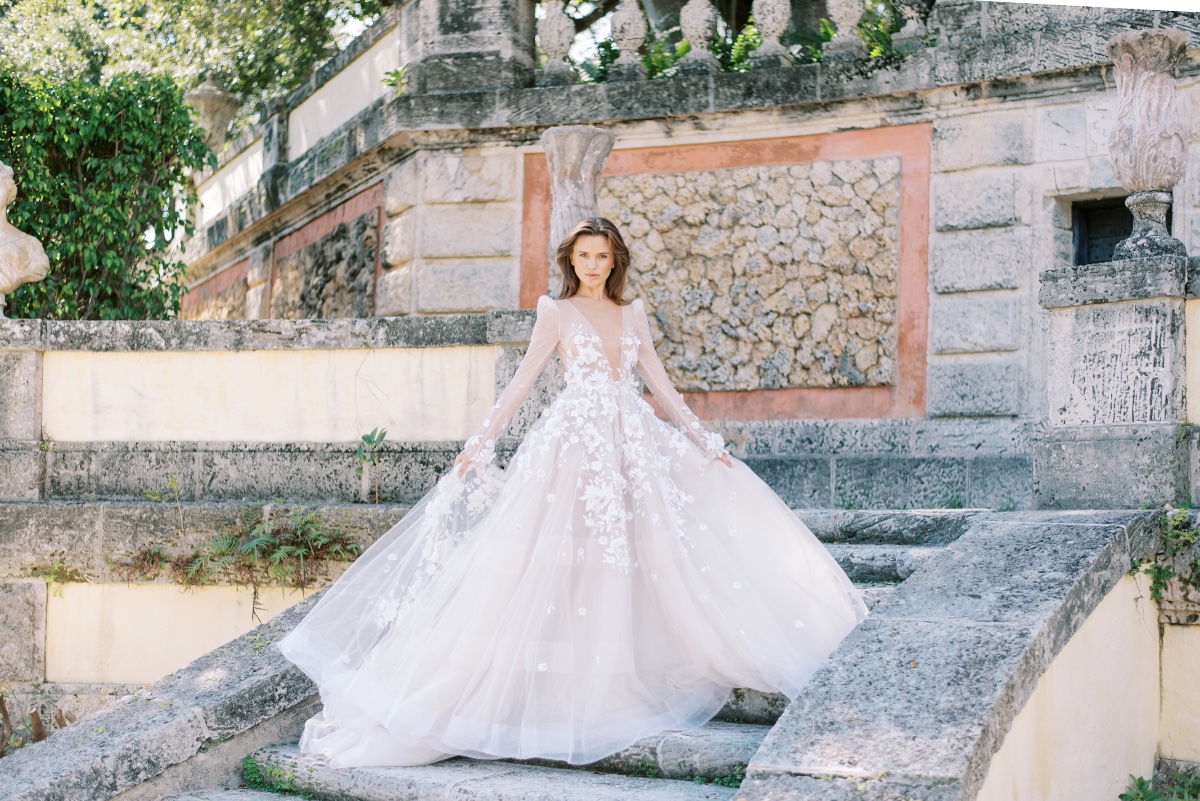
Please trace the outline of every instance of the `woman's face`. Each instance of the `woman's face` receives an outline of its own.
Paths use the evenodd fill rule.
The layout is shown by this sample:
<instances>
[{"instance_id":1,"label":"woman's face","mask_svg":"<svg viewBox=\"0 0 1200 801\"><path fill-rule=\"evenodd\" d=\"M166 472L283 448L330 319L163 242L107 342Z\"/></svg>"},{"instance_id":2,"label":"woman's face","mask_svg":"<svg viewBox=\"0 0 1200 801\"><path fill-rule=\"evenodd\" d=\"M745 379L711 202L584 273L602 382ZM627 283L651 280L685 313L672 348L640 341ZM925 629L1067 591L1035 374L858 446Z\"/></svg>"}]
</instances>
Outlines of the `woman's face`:
<instances>
[{"instance_id":1,"label":"woman's face","mask_svg":"<svg viewBox=\"0 0 1200 801\"><path fill-rule=\"evenodd\" d=\"M576 241L570 259L576 274L582 285L595 290L603 288L613 268L614 258L612 248L607 237L602 235L581 235Z\"/></svg>"}]
</instances>

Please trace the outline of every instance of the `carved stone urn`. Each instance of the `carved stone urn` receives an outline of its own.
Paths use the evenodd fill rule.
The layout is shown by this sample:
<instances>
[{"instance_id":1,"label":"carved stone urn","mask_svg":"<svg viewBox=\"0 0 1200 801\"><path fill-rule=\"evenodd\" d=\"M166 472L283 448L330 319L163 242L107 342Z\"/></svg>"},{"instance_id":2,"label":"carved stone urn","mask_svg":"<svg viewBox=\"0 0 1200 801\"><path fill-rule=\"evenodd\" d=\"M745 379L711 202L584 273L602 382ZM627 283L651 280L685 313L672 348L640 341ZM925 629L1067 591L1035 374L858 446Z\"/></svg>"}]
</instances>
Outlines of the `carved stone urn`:
<instances>
[{"instance_id":1,"label":"carved stone urn","mask_svg":"<svg viewBox=\"0 0 1200 801\"><path fill-rule=\"evenodd\" d=\"M618 59L609 66L607 76L608 81L622 82L643 80L647 77L647 72L641 60L640 49L644 42L649 29L648 24L637 0L622 0L611 18L611 39L620 52Z\"/></svg>"},{"instance_id":2,"label":"carved stone urn","mask_svg":"<svg viewBox=\"0 0 1200 801\"><path fill-rule=\"evenodd\" d=\"M214 152L219 152L226 140L229 125L241 105L236 95L226 91L218 79L210 75L199 85L184 94L184 101L195 110L197 124L205 133L205 141Z\"/></svg>"},{"instance_id":3,"label":"carved stone urn","mask_svg":"<svg viewBox=\"0 0 1200 801\"><path fill-rule=\"evenodd\" d=\"M1117 119L1109 139L1110 158L1115 176L1122 186L1131 192L1125 203L1135 217L1132 235L1114 248L1114 258L1119 260L1163 256L1186 256L1185 246L1168 232L1165 223L1172 200L1171 190L1183 175L1187 153L1187 136L1179 114L1173 70L1185 59L1189 38L1184 32L1170 29L1126 31L1108 41L1108 53L1113 60L1118 99Z\"/></svg>"},{"instance_id":4,"label":"carved stone urn","mask_svg":"<svg viewBox=\"0 0 1200 801\"><path fill-rule=\"evenodd\" d=\"M563 86L575 83L575 73L566 59L575 37L575 24L573 19L567 15L563 5L552 2L545 5L545 16L538 22L537 31L539 42L548 59L546 66L535 77L538 86Z\"/></svg>"},{"instance_id":5,"label":"carved stone urn","mask_svg":"<svg viewBox=\"0 0 1200 801\"><path fill-rule=\"evenodd\" d=\"M12 168L0 161L0 319L4 318L5 296L15 291L23 284L40 281L48 275L49 262L41 243L33 237L18 230L7 221L7 208L17 196L17 189Z\"/></svg>"},{"instance_id":6,"label":"carved stone urn","mask_svg":"<svg viewBox=\"0 0 1200 801\"><path fill-rule=\"evenodd\" d=\"M613 134L604 129L588 126L554 126L543 132L541 139L546 155L549 171L551 195L551 223L548 247L548 257L552 267L550 274L551 291L557 290L561 277L555 269L557 248L570 230L584 219L598 216L597 186L599 178L615 140Z\"/></svg>"}]
</instances>

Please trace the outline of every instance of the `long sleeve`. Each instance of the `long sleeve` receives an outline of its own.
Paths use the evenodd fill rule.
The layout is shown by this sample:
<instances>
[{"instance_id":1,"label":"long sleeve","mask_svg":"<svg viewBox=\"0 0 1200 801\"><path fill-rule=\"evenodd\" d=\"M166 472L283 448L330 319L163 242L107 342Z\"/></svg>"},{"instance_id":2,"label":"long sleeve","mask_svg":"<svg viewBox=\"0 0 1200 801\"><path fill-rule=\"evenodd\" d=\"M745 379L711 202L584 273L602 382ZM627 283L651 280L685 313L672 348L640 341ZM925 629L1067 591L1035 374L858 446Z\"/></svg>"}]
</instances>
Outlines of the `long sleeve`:
<instances>
[{"instance_id":1,"label":"long sleeve","mask_svg":"<svg viewBox=\"0 0 1200 801\"><path fill-rule=\"evenodd\" d=\"M635 328L639 342L637 369L648 387L670 420L680 427L685 434L710 458L717 458L727 454L720 434L706 430L696 416L685 403L682 397L674 388L653 346L652 336L642 302L638 299L632 302L635 315Z\"/></svg>"},{"instance_id":2,"label":"long sleeve","mask_svg":"<svg viewBox=\"0 0 1200 801\"><path fill-rule=\"evenodd\" d=\"M536 321L532 332L529 346L512 380L501 394L477 433L467 441L463 452L472 462L490 462L493 457L496 440L504 434L511 419L520 407L555 351L559 340L559 311L554 301L549 296L541 296L538 301Z\"/></svg>"}]
</instances>

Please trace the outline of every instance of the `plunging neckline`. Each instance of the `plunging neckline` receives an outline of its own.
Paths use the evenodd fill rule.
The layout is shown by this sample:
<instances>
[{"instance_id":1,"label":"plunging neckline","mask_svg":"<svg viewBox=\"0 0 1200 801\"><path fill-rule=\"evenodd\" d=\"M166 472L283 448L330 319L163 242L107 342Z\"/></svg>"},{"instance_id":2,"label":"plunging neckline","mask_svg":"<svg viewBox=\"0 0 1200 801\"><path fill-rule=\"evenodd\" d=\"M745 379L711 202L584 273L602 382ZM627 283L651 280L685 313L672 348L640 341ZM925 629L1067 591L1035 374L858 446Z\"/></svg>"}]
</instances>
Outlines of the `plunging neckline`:
<instances>
[{"instance_id":1,"label":"plunging neckline","mask_svg":"<svg viewBox=\"0 0 1200 801\"><path fill-rule=\"evenodd\" d=\"M604 339L586 316L568 297L564 300L580 318L600 344L601 356L607 365L610 378L615 382L620 382L623 376L622 371L624 367L624 350L622 340L626 333L627 323L625 311L626 306L617 306L620 316L621 334L618 340L618 365L614 376L613 363L606 349Z\"/></svg>"}]
</instances>

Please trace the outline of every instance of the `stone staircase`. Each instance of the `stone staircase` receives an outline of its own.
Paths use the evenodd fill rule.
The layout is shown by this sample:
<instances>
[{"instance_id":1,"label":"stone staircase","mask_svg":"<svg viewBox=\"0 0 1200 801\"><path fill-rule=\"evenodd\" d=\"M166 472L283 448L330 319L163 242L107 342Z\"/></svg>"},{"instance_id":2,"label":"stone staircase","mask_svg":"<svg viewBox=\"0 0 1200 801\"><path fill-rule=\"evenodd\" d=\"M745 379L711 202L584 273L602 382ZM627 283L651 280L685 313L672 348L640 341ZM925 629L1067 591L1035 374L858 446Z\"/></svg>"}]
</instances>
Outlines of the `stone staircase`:
<instances>
[{"instance_id":1,"label":"stone staircase","mask_svg":"<svg viewBox=\"0 0 1200 801\"><path fill-rule=\"evenodd\" d=\"M715 719L699 729L651 736L600 762L580 767L544 761L456 759L419 767L332 769L320 758L299 753L295 744L303 721L320 707L310 682L272 648L315 602L312 598L114 707L87 719L87 726L60 733L6 757L0 767L0 801L158 801L264 801L282 792L338 801L469 799L480 801L631 799L894 799L905 798L970 799L1000 736L1054 653L1128 566L1128 556L1149 547L1152 527L1150 513L993 513L977 510L894 512L803 510L798 513L864 590L873 614L842 645L793 704L780 696L736 689ZM1007 657L980 673L976 649L987 650L987 637L1001 637ZM949 651L938 637L965 625L973 637L970 649ZM943 622L899 642L879 637L883 628ZM862 782L875 775L894 775L904 794L878 794ZM1055 571L1029 571L1025 557L1041 552L1056 565ZM936 734L948 725L956 732L984 730L986 742ZM918 775L907 775L909 750L926 758ZM993 607L1002 609L1008 623L992 623ZM894 676L895 664L910 665L916 668Z\"/></svg>"}]
</instances>

